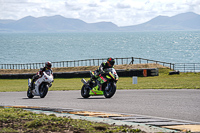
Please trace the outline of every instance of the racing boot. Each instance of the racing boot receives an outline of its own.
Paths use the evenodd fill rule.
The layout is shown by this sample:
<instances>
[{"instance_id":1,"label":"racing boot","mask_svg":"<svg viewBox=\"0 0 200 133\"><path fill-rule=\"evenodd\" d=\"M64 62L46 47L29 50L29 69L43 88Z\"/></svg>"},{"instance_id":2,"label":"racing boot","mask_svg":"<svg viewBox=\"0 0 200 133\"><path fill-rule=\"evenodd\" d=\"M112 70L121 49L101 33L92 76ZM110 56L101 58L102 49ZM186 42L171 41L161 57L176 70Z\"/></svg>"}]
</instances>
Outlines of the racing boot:
<instances>
[{"instance_id":1,"label":"racing boot","mask_svg":"<svg viewBox=\"0 0 200 133\"><path fill-rule=\"evenodd\" d=\"M87 84L91 85L93 80L91 77L87 82Z\"/></svg>"},{"instance_id":2,"label":"racing boot","mask_svg":"<svg viewBox=\"0 0 200 133\"><path fill-rule=\"evenodd\" d=\"M29 87L32 91L33 89L33 83L32 81Z\"/></svg>"},{"instance_id":3,"label":"racing boot","mask_svg":"<svg viewBox=\"0 0 200 133\"><path fill-rule=\"evenodd\" d=\"M87 82L88 85L92 87L94 87L95 83L94 84L95 78L91 77Z\"/></svg>"},{"instance_id":4,"label":"racing boot","mask_svg":"<svg viewBox=\"0 0 200 133\"><path fill-rule=\"evenodd\" d=\"M32 79L30 86L30 89L33 90L34 88L34 83L36 79Z\"/></svg>"}]
</instances>

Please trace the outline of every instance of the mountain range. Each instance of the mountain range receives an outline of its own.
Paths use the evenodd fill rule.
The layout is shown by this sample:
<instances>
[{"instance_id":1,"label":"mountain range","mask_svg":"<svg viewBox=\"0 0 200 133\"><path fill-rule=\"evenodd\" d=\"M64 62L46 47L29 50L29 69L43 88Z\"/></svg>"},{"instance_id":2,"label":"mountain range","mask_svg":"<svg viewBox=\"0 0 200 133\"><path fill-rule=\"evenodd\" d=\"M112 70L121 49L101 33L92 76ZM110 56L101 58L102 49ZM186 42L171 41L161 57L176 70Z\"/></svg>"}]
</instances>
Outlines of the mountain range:
<instances>
[{"instance_id":1,"label":"mountain range","mask_svg":"<svg viewBox=\"0 0 200 133\"><path fill-rule=\"evenodd\" d=\"M129 26L126 26L120 27L115 24L111 22L109 22L87 23L79 19L67 18L64 17L59 15L52 16L48 16L36 18L31 16L28 16L18 20L0 20L0 32L125 32L146 31L177 31L196 30L200 30L200 15L196 14L192 12L187 12L170 17L166 16L159 16L154 18L147 22L141 24Z\"/></svg>"}]
</instances>

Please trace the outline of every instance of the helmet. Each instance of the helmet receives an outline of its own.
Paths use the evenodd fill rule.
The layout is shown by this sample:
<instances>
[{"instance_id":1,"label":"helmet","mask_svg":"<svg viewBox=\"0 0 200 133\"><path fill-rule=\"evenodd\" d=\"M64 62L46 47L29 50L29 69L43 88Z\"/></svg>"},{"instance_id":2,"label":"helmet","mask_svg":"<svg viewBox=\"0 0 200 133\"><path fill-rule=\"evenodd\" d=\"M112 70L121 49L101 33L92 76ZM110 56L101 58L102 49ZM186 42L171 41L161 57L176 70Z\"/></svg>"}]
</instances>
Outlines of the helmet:
<instances>
[{"instance_id":1,"label":"helmet","mask_svg":"<svg viewBox=\"0 0 200 133\"><path fill-rule=\"evenodd\" d=\"M110 58L107 59L107 63L111 65L109 66L113 66L115 62L115 60L114 59L110 57Z\"/></svg>"},{"instance_id":2,"label":"helmet","mask_svg":"<svg viewBox=\"0 0 200 133\"><path fill-rule=\"evenodd\" d=\"M50 61L46 62L45 61L45 66L47 69L51 69L52 64L51 63Z\"/></svg>"}]
</instances>

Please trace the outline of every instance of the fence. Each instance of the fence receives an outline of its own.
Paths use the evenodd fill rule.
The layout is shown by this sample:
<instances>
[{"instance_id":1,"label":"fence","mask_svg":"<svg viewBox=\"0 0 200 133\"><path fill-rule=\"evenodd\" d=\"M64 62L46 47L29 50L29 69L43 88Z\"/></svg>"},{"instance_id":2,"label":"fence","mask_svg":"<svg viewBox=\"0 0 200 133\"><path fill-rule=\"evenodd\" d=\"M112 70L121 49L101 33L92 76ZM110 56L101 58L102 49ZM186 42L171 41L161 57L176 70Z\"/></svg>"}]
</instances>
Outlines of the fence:
<instances>
[{"instance_id":1,"label":"fence","mask_svg":"<svg viewBox=\"0 0 200 133\"><path fill-rule=\"evenodd\" d=\"M102 62L107 60L107 58L103 58L101 59L90 59L82 60L68 61L52 62L52 66L53 68L68 67L87 66L99 66ZM151 63L162 64L164 66L169 67L169 68L174 70L174 64L172 63L170 63L158 61L148 59L133 57L130 57L126 58L115 58L115 63L116 65L127 64L146 64ZM0 64L0 69L38 69L44 66L44 63L29 63L25 64Z\"/></svg>"},{"instance_id":2,"label":"fence","mask_svg":"<svg viewBox=\"0 0 200 133\"><path fill-rule=\"evenodd\" d=\"M179 71L182 72L200 72L200 63L175 63L174 67L175 65L174 69Z\"/></svg>"},{"instance_id":3,"label":"fence","mask_svg":"<svg viewBox=\"0 0 200 133\"><path fill-rule=\"evenodd\" d=\"M115 63L116 65L127 64L144 64L153 63L160 64L164 66L168 67L173 70L178 70L182 72L200 72L200 63L170 63L158 61L148 59L133 57L128 57L126 58L115 58ZM52 62L52 66L53 68L68 67L87 66L99 66L102 62L107 60L107 58L103 58L101 59L88 59L82 60L68 61ZM28 63L24 64L0 64L0 69L38 69L44 66L44 63Z\"/></svg>"}]
</instances>

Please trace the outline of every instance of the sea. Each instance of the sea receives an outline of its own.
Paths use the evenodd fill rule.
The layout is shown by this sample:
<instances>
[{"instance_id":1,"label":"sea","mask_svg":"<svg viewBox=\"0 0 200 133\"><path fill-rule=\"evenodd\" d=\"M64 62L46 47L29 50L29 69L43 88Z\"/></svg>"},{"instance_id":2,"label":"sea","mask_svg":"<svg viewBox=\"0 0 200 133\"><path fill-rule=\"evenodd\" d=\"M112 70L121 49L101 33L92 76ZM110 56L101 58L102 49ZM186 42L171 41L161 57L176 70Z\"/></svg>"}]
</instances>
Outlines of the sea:
<instances>
[{"instance_id":1,"label":"sea","mask_svg":"<svg viewBox=\"0 0 200 133\"><path fill-rule=\"evenodd\" d=\"M55 33L0 33L0 64L14 64L37 63L42 63L48 61L54 62L63 61L70 61L86 59L100 59L110 57L117 58L136 57L171 63L200 63L200 31L165 31L161 32L157 31L158 32L87 32Z\"/></svg>"}]
</instances>

